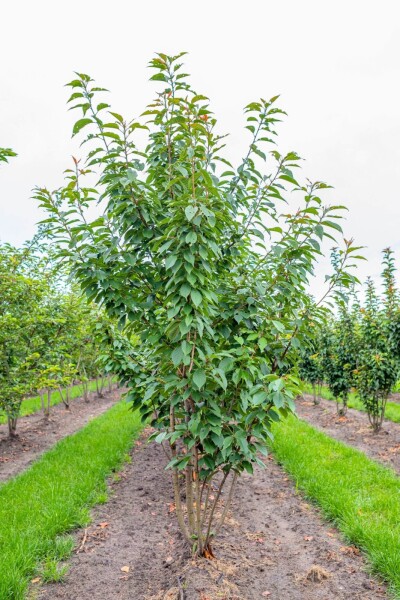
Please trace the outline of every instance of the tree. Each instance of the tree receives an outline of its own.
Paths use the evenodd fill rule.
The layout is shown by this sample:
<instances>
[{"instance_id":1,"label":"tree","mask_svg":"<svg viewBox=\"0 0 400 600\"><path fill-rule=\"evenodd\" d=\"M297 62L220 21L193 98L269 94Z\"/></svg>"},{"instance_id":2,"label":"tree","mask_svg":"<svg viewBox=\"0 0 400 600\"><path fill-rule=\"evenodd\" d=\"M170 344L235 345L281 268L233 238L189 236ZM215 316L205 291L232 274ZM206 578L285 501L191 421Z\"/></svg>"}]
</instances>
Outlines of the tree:
<instances>
[{"instance_id":1,"label":"tree","mask_svg":"<svg viewBox=\"0 0 400 600\"><path fill-rule=\"evenodd\" d=\"M331 332L326 334L327 348L325 352L325 375L330 391L335 399L337 406L337 411L339 415L345 415L347 411L348 396L351 389L354 385L354 372L357 366L357 332L350 314L347 313L348 307L344 304L339 307L339 315Z\"/></svg>"},{"instance_id":2,"label":"tree","mask_svg":"<svg viewBox=\"0 0 400 600\"><path fill-rule=\"evenodd\" d=\"M320 394L320 390L324 378L324 374L319 349L320 335L315 338L311 338L309 343L306 346L303 351L299 365L299 375L302 380L310 384L313 390L313 400L315 405L319 404L320 401L318 397Z\"/></svg>"},{"instance_id":3,"label":"tree","mask_svg":"<svg viewBox=\"0 0 400 600\"><path fill-rule=\"evenodd\" d=\"M367 284L365 306L361 311L362 317L360 326L361 330L360 363L357 372L357 385L359 396L367 411L368 417L374 432L378 432L381 428L383 421L388 397L397 381L399 369L398 324L399 304L399 297L395 285L395 267L391 248L384 249L382 280L384 284L384 299L381 303L376 291L373 281L369 278Z\"/></svg>"},{"instance_id":4,"label":"tree","mask_svg":"<svg viewBox=\"0 0 400 600\"><path fill-rule=\"evenodd\" d=\"M338 415L344 416L347 412L348 396L351 389L354 385L354 373L357 366L358 344L357 338L358 332L355 308L357 304L357 297L354 286L343 286L340 281L335 292L335 313L330 315L330 322L324 326L319 338L320 360L325 380L336 402ZM331 252L331 263L335 273L341 269L341 260L337 248L333 248ZM353 301L353 310L350 309L350 296ZM360 255L358 259L364 259Z\"/></svg>"},{"instance_id":5,"label":"tree","mask_svg":"<svg viewBox=\"0 0 400 600\"><path fill-rule=\"evenodd\" d=\"M320 182L300 184L293 175L300 162L297 153L280 154L275 148L267 155L262 147L275 144L275 125L283 113L276 105L277 97L248 104L245 110L251 139L249 149L237 170L221 154L224 144L206 97L193 91L177 57L159 54L149 63L156 73L150 78L164 86L139 120L127 121L99 98L103 92L87 74L78 74L71 83L73 108L83 112L73 129L74 136L87 129L85 160L75 159L65 186L53 192L37 188L36 197L47 212L60 248L60 257L68 262L88 299L103 305L128 333L141 336L138 349L125 338L108 365L130 389L128 398L155 427L154 439L165 447L172 476L178 522L185 538L197 555L212 557L211 541L224 521L237 476L245 470L252 473L254 463L263 464L258 453L266 453L272 423L292 412L300 384L292 371L291 352L301 349L311 319L319 320L323 300L338 284L349 285L354 279L344 267L356 249L346 241L340 255L341 267L328 278L328 288L320 302L314 303L306 290L324 239L340 235L341 206L324 207L319 193L328 186ZM149 141L143 150L133 142L138 130L145 130ZM291 190L302 206L296 211L287 206ZM93 178L93 169L99 174L97 186L84 186L84 177ZM103 213L91 221L89 211L100 201ZM224 485L231 485L223 511L219 503Z\"/></svg>"},{"instance_id":6,"label":"tree","mask_svg":"<svg viewBox=\"0 0 400 600\"><path fill-rule=\"evenodd\" d=\"M32 363L35 359L33 343L35 328L35 316L43 295L43 287L42 282L29 278L20 271L21 257L21 252L6 244L0 247L0 409L6 412L10 437L14 437L16 433L16 428L22 400L32 388L32 381L30 375Z\"/></svg>"}]
</instances>

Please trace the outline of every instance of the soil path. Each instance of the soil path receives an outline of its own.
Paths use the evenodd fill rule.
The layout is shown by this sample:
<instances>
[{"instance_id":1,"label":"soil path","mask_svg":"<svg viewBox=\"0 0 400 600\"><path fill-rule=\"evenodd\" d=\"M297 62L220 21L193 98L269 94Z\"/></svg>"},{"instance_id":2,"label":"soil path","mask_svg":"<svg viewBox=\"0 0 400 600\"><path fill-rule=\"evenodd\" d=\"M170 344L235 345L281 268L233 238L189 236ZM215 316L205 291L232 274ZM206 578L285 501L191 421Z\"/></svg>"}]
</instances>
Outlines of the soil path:
<instances>
[{"instance_id":1,"label":"soil path","mask_svg":"<svg viewBox=\"0 0 400 600\"><path fill-rule=\"evenodd\" d=\"M305 400L297 400L296 407L298 416L328 435L360 450L370 457L392 468L400 474L400 424L385 420L381 431L374 434L369 424L368 417L366 413L352 409L348 409L346 416L342 417L337 414L335 401L320 399L320 405L313 405L312 396L304 395Z\"/></svg>"},{"instance_id":2,"label":"soil path","mask_svg":"<svg viewBox=\"0 0 400 600\"><path fill-rule=\"evenodd\" d=\"M369 600L388 598L384 587L366 573L366 564L356 548L347 546L337 531L324 523L317 510L296 493L293 483L271 457L266 469L257 471L254 477L243 476L236 489L233 514L214 546L217 561L192 561L188 555L176 526L169 474L163 470L165 457L160 446L145 443L143 436L132 451L132 463L125 466L119 482L111 485L113 492L108 503L94 509L92 525L84 532L78 532L76 539L77 548L70 561L70 569L64 583L32 586L32 597L42 600L118 600L264 600Z\"/></svg>"},{"instance_id":3,"label":"soil path","mask_svg":"<svg viewBox=\"0 0 400 600\"><path fill-rule=\"evenodd\" d=\"M83 427L88 421L104 412L118 400L121 394L121 390L116 390L104 394L104 398L98 398L95 392L90 393L88 403L82 398L77 398L71 401L70 410L66 410L62 403L51 407L50 419L46 420L41 412L19 418L17 431L18 437L13 440L8 439L8 425L0 425L0 482L3 482L9 478L23 471L43 453L63 438L74 433Z\"/></svg>"}]
</instances>

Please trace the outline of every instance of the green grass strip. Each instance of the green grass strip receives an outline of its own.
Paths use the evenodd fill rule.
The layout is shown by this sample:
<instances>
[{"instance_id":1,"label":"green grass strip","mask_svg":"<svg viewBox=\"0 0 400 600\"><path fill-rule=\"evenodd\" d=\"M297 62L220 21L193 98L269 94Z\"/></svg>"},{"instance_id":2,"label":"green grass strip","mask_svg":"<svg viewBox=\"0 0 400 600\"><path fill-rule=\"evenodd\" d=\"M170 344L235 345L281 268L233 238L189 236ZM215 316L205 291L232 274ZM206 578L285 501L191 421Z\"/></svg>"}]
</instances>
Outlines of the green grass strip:
<instances>
[{"instance_id":1,"label":"green grass strip","mask_svg":"<svg viewBox=\"0 0 400 600\"><path fill-rule=\"evenodd\" d=\"M39 564L48 561L60 560L71 551L71 539L62 534L89 523L89 507L107 498L106 478L120 466L141 427L139 414L131 412L125 402L121 401L75 434L64 439L57 444L24 473L0 486L0 600L22 600L25 596L30 578L36 573Z\"/></svg>"},{"instance_id":2,"label":"green grass strip","mask_svg":"<svg viewBox=\"0 0 400 600\"><path fill-rule=\"evenodd\" d=\"M400 423L400 403L392 402L388 401L386 407L385 418L393 422ZM364 412L367 412L363 404L356 394L356 393L349 393L348 406L351 408ZM322 386L321 391L321 398L328 400L333 401L334 399L327 386ZM308 394L312 394L312 386L308 384L304 384L304 391Z\"/></svg>"},{"instance_id":3,"label":"green grass strip","mask_svg":"<svg viewBox=\"0 0 400 600\"><path fill-rule=\"evenodd\" d=\"M41 411L41 403L40 396L35 396L24 400L21 405L20 417L25 416ZM70 388L70 400L83 396L82 385L80 384L76 384ZM50 407L61 403L62 399L58 390L51 393ZM89 391L96 391L96 380L88 382ZM7 418L4 413L0 413L0 424L7 423ZM47 403L47 394L45 399ZM106 385L105 389L107 389Z\"/></svg>"},{"instance_id":4,"label":"green grass strip","mask_svg":"<svg viewBox=\"0 0 400 600\"><path fill-rule=\"evenodd\" d=\"M382 576L389 584L396 597L400 599L400 478L391 470L382 466L366 457L363 453L331 438L304 422L290 415L288 419L274 426L274 439L272 450L278 461L294 479L298 488L321 507L324 515L334 522L349 541L362 549L371 564L372 571Z\"/></svg>"}]
</instances>

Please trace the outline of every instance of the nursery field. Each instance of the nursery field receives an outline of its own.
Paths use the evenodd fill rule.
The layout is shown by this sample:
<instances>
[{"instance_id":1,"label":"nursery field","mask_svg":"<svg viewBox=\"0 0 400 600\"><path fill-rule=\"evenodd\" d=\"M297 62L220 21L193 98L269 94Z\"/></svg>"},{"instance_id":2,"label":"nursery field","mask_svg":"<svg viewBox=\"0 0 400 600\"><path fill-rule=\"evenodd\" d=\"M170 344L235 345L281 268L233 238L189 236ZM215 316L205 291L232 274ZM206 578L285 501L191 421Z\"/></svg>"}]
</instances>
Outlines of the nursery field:
<instances>
[{"instance_id":1,"label":"nursery field","mask_svg":"<svg viewBox=\"0 0 400 600\"><path fill-rule=\"evenodd\" d=\"M352 410L345 419L331 410L335 405L326 401L317 406L307 399L298 402L299 415L324 429L328 436L295 419L277 425L266 469L257 468L254 476L246 475L239 482L227 524L215 545L216 559L206 564L200 559L193 559L185 547L176 523L173 491L168 473L158 474L167 461L160 445L145 442L149 432L145 430L134 443L138 430L137 418L124 402L94 419L78 433L66 437L18 477L0 487L2 558L4 567L0 575L1 598L178 598L182 590L185 598L336 598L395 598L399 595L400 481L394 472L400 468L400 461L390 442L400 436L400 425L387 422L392 430L377 435L360 422L360 414ZM349 422L353 436L346 434L347 446L337 442ZM22 432L15 451L24 452ZM309 413L324 416L319 423ZM99 399L90 398L92 411ZM390 465L391 469L379 466L378 462ZM46 419L35 414L38 423ZM13 536L6 533L12 526Z\"/></svg>"},{"instance_id":2,"label":"nursery field","mask_svg":"<svg viewBox=\"0 0 400 600\"><path fill-rule=\"evenodd\" d=\"M320 397L319 405L314 404L311 396L305 395L303 400L296 401L296 409L299 417L332 437L357 448L372 458L390 466L400 475L400 423L387 415L382 428L378 433L374 433L361 410L349 408L345 416L338 415L334 403ZM351 406L351 400L348 405Z\"/></svg>"},{"instance_id":3,"label":"nursery field","mask_svg":"<svg viewBox=\"0 0 400 600\"><path fill-rule=\"evenodd\" d=\"M400 404L396 395L400 372L400 299L395 252L383 249L381 278L360 282L356 273L363 251L342 228L345 206L324 201L328 183L310 180L301 173L302 158L295 152L280 153L277 142L278 123L286 116L276 96L251 102L244 107L245 132L249 142L237 167L230 162L208 98L194 90L182 63L185 52L172 56L158 52L150 62L151 79L159 90L138 119L126 119L110 107L108 91L79 71L67 85L69 108L78 116L71 131L80 148L58 188L35 187L33 197L43 216L32 239L18 247L0 242L0 600L348 600L400 599ZM0 165L19 159L12 148L0 148Z\"/></svg>"},{"instance_id":4,"label":"nursery field","mask_svg":"<svg viewBox=\"0 0 400 600\"><path fill-rule=\"evenodd\" d=\"M115 390L114 385L112 390L106 392L100 397L92 390L87 401L81 396L75 397L68 410L55 398L54 408L51 413L51 418L45 418L42 411L31 413L27 416L21 417L19 427L19 435L17 440L10 440L6 426L0 424L0 482L18 473L26 468L44 452L50 448L61 439L78 431L86 423L111 407L122 392ZM79 388L75 392L79 394ZM95 388L94 383L91 387Z\"/></svg>"}]
</instances>

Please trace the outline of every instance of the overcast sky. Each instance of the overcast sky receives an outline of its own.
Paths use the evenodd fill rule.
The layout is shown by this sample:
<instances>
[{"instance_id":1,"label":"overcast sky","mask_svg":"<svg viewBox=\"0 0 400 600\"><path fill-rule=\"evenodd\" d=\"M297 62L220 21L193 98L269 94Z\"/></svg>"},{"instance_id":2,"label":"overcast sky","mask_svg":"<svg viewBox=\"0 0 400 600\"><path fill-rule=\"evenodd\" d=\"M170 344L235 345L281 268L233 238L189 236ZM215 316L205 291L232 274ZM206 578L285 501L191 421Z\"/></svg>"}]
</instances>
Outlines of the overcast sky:
<instances>
[{"instance_id":1,"label":"overcast sky","mask_svg":"<svg viewBox=\"0 0 400 600\"><path fill-rule=\"evenodd\" d=\"M74 116L65 107L68 90L63 87L75 71L88 72L100 84L112 91L110 98L113 109L131 117L138 116L154 95L155 85L149 82L148 60L158 51L173 54L185 49L189 54L185 60L195 88L209 96L222 131L230 132L229 155L236 161L243 155L248 137L243 127L243 106L254 99L281 94L280 104L290 115L280 127L280 147L282 151L295 150L305 159L303 170L309 178L327 181L336 189L329 197L330 202L345 203L350 209L345 226L346 234L365 247L369 263L359 267L359 277L379 274L381 249L389 245L395 249L400 267L400 204L399 200L400 128L400 0L336 0L332 2L317 0L256 1L218 0L197 2L180 0L141 2L122 0L71 0L67 2L15 0L2 3L0 21L1 58L0 67L0 146L13 147L19 156L0 169L0 239L17 245L33 235L40 213L30 195L34 185L57 187L62 183L62 172L69 164L71 153L80 156L75 141L70 139Z\"/></svg>"}]
</instances>

